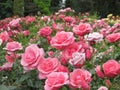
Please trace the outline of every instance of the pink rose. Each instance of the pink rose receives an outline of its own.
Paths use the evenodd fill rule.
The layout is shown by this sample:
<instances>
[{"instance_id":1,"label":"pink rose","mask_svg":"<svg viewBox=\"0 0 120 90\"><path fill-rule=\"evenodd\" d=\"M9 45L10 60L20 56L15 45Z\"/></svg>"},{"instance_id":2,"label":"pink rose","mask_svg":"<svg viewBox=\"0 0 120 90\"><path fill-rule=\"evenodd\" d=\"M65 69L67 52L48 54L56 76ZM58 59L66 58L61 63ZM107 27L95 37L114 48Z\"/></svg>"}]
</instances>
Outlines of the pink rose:
<instances>
[{"instance_id":1,"label":"pink rose","mask_svg":"<svg viewBox=\"0 0 120 90\"><path fill-rule=\"evenodd\" d=\"M38 33L40 36L46 37L50 35L51 35L52 31L53 30L49 27L44 27L40 29Z\"/></svg>"},{"instance_id":2,"label":"pink rose","mask_svg":"<svg viewBox=\"0 0 120 90\"><path fill-rule=\"evenodd\" d=\"M15 19L13 19L13 20L9 22L9 26L10 26L15 28L19 26L19 23L21 19L19 18Z\"/></svg>"},{"instance_id":3,"label":"pink rose","mask_svg":"<svg viewBox=\"0 0 120 90\"><path fill-rule=\"evenodd\" d=\"M44 58L44 50L42 48L38 48L37 45L33 44L29 46L25 49L25 51L22 56L21 63L22 64L24 69L27 70L31 70L36 69L41 60Z\"/></svg>"},{"instance_id":4,"label":"pink rose","mask_svg":"<svg viewBox=\"0 0 120 90\"><path fill-rule=\"evenodd\" d=\"M29 30L25 30L24 32L23 30L23 34L26 36L28 36L30 34Z\"/></svg>"},{"instance_id":5,"label":"pink rose","mask_svg":"<svg viewBox=\"0 0 120 90\"><path fill-rule=\"evenodd\" d=\"M117 61L113 60L108 60L107 62L102 65L103 70L105 75L108 77L112 78L118 75L119 73L120 75L120 65Z\"/></svg>"},{"instance_id":6,"label":"pink rose","mask_svg":"<svg viewBox=\"0 0 120 90\"><path fill-rule=\"evenodd\" d=\"M97 66L95 69L96 73L98 77L103 78L105 77L104 73L102 72L100 66Z\"/></svg>"},{"instance_id":7,"label":"pink rose","mask_svg":"<svg viewBox=\"0 0 120 90\"><path fill-rule=\"evenodd\" d=\"M76 52L72 54L72 59L69 60L69 63L74 66L77 67L82 67L84 65L85 61L85 53L82 53Z\"/></svg>"},{"instance_id":8,"label":"pink rose","mask_svg":"<svg viewBox=\"0 0 120 90\"><path fill-rule=\"evenodd\" d=\"M59 88L66 84L68 84L68 74L63 72L54 72L49 75L48 76L45 82L44 90L59 90Z\"/></svg>"},{"instance_id":9,"label":"pink rose","mask_svg":"<svg viewBox=\"0 0 120 90\"><path fill-rule=\"evenodd\" d=\"M22 47L21 43L14 41L12 42L8 42L5 48L4 49L10 52L12 52L18 50L22 50L23 47Z\"/></svg>"},{"instance_id":10,"label":"pink rose","mask_svg":"<svg viewBox=\"0 0 120 90\"><path fill-rule=\"evenodd\" d=\"M75 38L74 37L72 32L68 32L62 31L61 32L57 32L57 34L52 38L50 42L51 46L52 46L57 49L61 49L59 50L63 49L73 43Z\"/></svg>"},{"instance_id":11,"label":"pink rose","mask_svg":"<svg viewBox=\"0 0 120 90\"><path fill-rule=\"evenodd\" d=\"M65 16L67 17L64 17L65 22L69 22L70 23L75 22L75 19L74 18L70 16Z\"/></svg>"},{"instance_id":12,"label":"pink rose","mask_svg":"<svg viewBox=\"0 0 120 90\"><path fill-rule=\"evenodd\" d=\"M77 43L74 43L72 44L67 47L62 51L62 56L66 59L64 60L68 60L73 56L71 55L75 52L78 52L82 47L83 46Z\"/></svg>"},{"instance_id":13,"label":"pink rose","mask_svg":"<svg viewBox=\"0 0 120 90\"><path fill-rule=\"evenodd\" d=\"M107 41L111 43L112 43L116 42L120 40L120 33L112 33L114 34L110 34L106 36Z\"/></svg>"},{"instance_id":14,"label":"pink rose","mask_svg":"<svg viewBox=\"0 0 120 90\"><path fill-rule=\"evenodd\" d=\"M0 33L0 39L3 41L1 42L5 42L8 41L10 37L9 38L8 32L5 31L5 32Z\"/></svg>"},{"instance_id":15,"label":"pink rose","mask_svg":"<svg viewBox=\"0 0 120 90\"><path fill-rule=\"evenodd\" d=\"M44 79L51 73L58 70L58 69L60 65L60 63L57 58L48 58L44 60L40 63L39 64L38 66L39 76L40 79Z\"/></svg>"},{"instance_id":16,"label":"pink rose","mask_svg":"<svg viewBox=\"0 0 120 90\"><path fill-rule=\"evenodd\" d=\"M73 32L78 35L83 36L88 33L92 31L92 28L90 24L88 23L81 23L78 25L73 27Z\"/></svg>"},{"instance_id":17,"label":"pink rose","mask_svg":"<svg viewBox=\"0 0 120 90\"><path fill-rule=\"evenodd\" d=\"M98 90L108 90L108 88L104 86L102 86L97 89Z\"/></svg>"},{"instance_id":18,"label":"pink rose","mask_svg":"<svg viewBox=\"0 0 120 90\"><path fill-rule=\"evenodd\" d=\"M90 88L89 84L91 81L91 73L86 70L82 69L74 69L74 71L70 73L70 86L73 88L81 88L86 90L90 90Z\"/></svg>"}]
</instances>

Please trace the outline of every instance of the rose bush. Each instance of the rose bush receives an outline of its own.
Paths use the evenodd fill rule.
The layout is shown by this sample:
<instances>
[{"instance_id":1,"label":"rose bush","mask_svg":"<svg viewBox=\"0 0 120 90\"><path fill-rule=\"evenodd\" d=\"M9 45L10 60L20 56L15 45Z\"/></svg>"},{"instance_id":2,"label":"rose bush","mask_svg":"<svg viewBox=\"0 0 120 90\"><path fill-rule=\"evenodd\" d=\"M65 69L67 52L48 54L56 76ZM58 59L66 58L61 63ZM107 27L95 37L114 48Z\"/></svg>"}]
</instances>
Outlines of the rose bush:
<instances>
[{"instance_id":1,"label":"rose bush","mask_svg":"<svg viewBox=\"0 0 120 90\"><path fill-rule=\"evenodd\" d=\"M17 17L11 18L7 18L3 20L0 20L0 80L1 78L0 85L0 90L41 90L120 90L120 48L120 25L119 20L112 22L107 19L100 19L98 20L94 18L90 18L88 14L80 14L76 16L74 12L70 7L66 9L62 9L57 12L53 15L49 16L30 16L15 18Z\"/></svg>"}]
</instances>

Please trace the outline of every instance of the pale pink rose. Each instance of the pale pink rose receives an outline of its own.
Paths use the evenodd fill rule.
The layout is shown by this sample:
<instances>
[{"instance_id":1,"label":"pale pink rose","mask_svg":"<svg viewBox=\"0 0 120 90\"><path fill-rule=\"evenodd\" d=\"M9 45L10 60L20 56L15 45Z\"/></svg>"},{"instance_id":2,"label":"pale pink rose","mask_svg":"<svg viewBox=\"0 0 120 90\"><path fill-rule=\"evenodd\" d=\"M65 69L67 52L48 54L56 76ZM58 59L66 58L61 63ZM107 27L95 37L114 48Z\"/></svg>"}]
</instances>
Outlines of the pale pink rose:
<instances>
[{"instance_id":1,"label":"pale pink rose","mask_svg":"<svg viewBox=\"0 0 120 90\"><path fill-rule=\"evenodd\" d=\"M73 27L73 32L78 35L81 36L83 36L88 33L92 31L92 28L90 24L88 23L80 23L80 24Z\"/></svg>"},{"instance_id":2,"label":"pale pink rose","mask_svg":"<svg viewBox=\"0 0 120 90\"><path fill-rule=\"evenodd\" d=\"M10 37L9 38L8 32L5 31L5 32L0 33L0 39L3 41L1 42L5 42L8 41Z\"/></svg>"},{"instance_id":3,"label":"pale pink rose","mask_svg":"<svg viewBox=\"0 0 120 90\"><path fill-rule=\"evenodd\" d=\"M91 76L92 76L91 73L86 70L82 69L74 69L74 71L70 73L70 86L73 88L80 88L88 90L90 90L90 88L89 83L90 83L92 79Z\"/></svg>"},{"instance_id":4,"label":"pale pink rose","mask_svg":"<svg viewBox=\"0 0 120 90\"><path fill-rule=\"evenodd\" d=\"M111 43L113 43L119 41L120 41L120 33L112 33L114 34L110 34L106 36L107 41Z\"/></svg>"},{"instance_id":5,"label":"pale pink rose","mask_svg":"<svg viewBox=\"0 0 120 90\"><path fill-rule=\"evenodd\" d=\"M105 77L104 73L102 72L100 66L97 66L95 69L96 73L98 77L103 78Z\"/></svg>"},{"instance_id":6,"label":"pale pink rose","mask_svg":"<svg viewBox=\"0 0 120 90\"><path fill-rule=\"evenodd\" d=\"M44 21L46 21L50 20L50 16L44 16L40 18Z\"/></svg>"},{"instance_id":7,"label":"pale pink rose","mask_svg":"<svg viewBox=\"0 0 120 90\"><path fill-rule=\"evenodd\" d=\"M22 56L21 63L22 64L24 69L27 70L31 70L36 69L39 63L43 60L44 56L44 50L42 48L38 48L37 45L33 44L31 45L27 47L26 47L25 51Z\"/></svg>"},{"instance_id":8,"label":"pale pink rose","mask_svg":"<svg viewBox=\"0 0 120 90\"><path fill-rule=\"evenodd\" d=\"M61 9L57 12L61 13L65 13L67 11L65 9Z\"/></svg>"},{"instance_id":9,"label":"pale pink rose","mask_svg":"<svg viewBox=\"0 0 120 90\"><path fill-rule=\"evenodd\" d=\"M44 79L51 73L58 70L58 69L60 65L60 63L58 59L56 58L47 58L44 60L40 63L39 63L38 67L39 75L39 79Z\"/></svg>"},{"instance_id":10,"label":"pale pink rose","mask_svg":"<svg viewBox=\"0 0 120 90\"><path fill-rule=\"evenodd\" d=\"M92 32L94 33L89 33L89 34L85 36L85 39L90 42L94 41L94 42L98 43L96 42L101 42L103 39L103 35L97 32Z\"/></svg>"},{"instance_id":11,"label":"pale pink rose","mask_svg":"<svg viewBox=\"0 0 120 90\"><path fill-rule=\"evenodd\" d=\"M26 36L28 36L30 34L29 30L25 30L24 32L23 30L23 34Z\"/></svg>"},{"instance_id":12,"label":"pale pink rose","mask_svg":"<svg viewBox=\"0 0 120 90\"><path fill-rule=\"evenodd\" d=\"M19 21L20 23L21 18L16 18L18 19L13 19L13 20L9 22L9 26L14 27L15 28L19 26Z\"/></svg>"},{"instance_id":13,"label":"pale pink rose","mask_svg":"<svg viewBox=\"0 0 120 90\"><path fill-rule=\"evenodd\" d=\"M44 90L60 90L58 89L64 85L68 84L68 74L63 72L54 72L49 75L48 76L45 82Z\"/></svg>"},{"instance_id":14,"label":"pale pink rose","mask_svg":"<svg viewBox=\"0 0 120 90\"><path fill-rule=\"evenodd\" d=\"M52 46L57 49L61 49L59 50L63 49L73 43L75 39L75 37L74 37L72 32L68 32L62 31L61 32L57 32L57 34L52 38L50 42L51 46Z\"/></svg>"},{"instance_id":15,"label":"pale pink rose","mask_svg":"<svg viewBox=\"0 0 120 90\"><path fill-rule=\"evenodd\" d=\"M17 51L18 50L22 50L23 48L21 44L21 43L14 41L12 42L8 42L5 48L3 48L9 52Z\"/></svg>"},{"instance_id":16,"label":"pale pink rose","mask_svg":"<svg viewBox=\"0 0 120 90\"><path fill-rule=\"evenodd\" d=\"M52 31L53 30L49 27L44 27L40 29L38 33L40 36L46 37L50 35L51 35Z\"/></svg>"},{"instance_id":17,"label":"pale pink rose","mask_svg":"<svg viewBox=\"0 0 120 90\"><path fill-rule=\"evenodd\" d=\"M71 11L73 10L69 7L65 8L66 11Z\"/></svg>"},{"instance_id":18,"label":"pale pink rose","mask_svg":"<svg viewBox=\"0 0 120 90\"><path fill-rule=\"evenodd\" d=\"M108 90L108 88L104 86L102 86L97 89L98 90Z\"/></svg>"},{"instance_id":19,"label":"pale pink rose","mask_svg":"<svg viewBox=\"0 0 120 90\"><path fill-rule=\"evenodd\" d=\"M83 46L77 43L74 43L72 44L67 47L62 51L62 57L63 55L64 59L68 60L73 57L72 56L72 55L74 52L78 52L82 47Z\"/></svg>"},{"instance_id":20,"label":"pale pink rose","mask_svg":"<svg viewBox=\"0 0 120 90\"><path fill-rule=\"evenodd\" d=\"M72 54L72 59L69 60L69 63L74 66L77 67L82 67L84 65L85 61L85 53L82 53L76 52Z\"/></svg>"},{"instance_id":21,"label":"pale pink rose","mask_svg":"<svg viewBox=\"0 0 120 90\"><path fill-rule=\"evenodd\" d=\"M105 75L108 77L112 78L120 74L120 65L117 61L113 60L108 60L107 62L102 65L103 70Z\"/></svg>"}]
</instances>

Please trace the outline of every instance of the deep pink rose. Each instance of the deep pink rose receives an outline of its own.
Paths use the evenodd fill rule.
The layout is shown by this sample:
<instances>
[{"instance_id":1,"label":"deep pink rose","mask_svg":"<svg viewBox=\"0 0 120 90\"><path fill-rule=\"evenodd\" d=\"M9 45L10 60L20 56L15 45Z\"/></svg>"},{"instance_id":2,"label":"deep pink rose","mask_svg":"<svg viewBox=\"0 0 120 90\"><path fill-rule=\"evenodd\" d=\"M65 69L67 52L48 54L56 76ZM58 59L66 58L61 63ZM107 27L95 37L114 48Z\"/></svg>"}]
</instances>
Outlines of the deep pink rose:
<instances>
[{"instance_id":1,"label":"deep pink rose","mask_svg":"<svg viewBox=\"0 0 120 90\"><path fill-rule=\"evenodd\" d=\"M33 44L29 46L25 49L25 51L22 56L21 63L23 66L25 70L31 70L36 69L41 60L43 60L44 56L44 50L42 48L38 48L37 45Z\"/></svg>"},{"instance_id":2,"label":"deep pink rose","mask_svg":"<svg viewBox=\"0 0 120 90\"><path fill-rule=\"evenodd\" d=\"M40 29L38 33L40 36L46 37L50 35L51 35L52 31L53 30L49 27L44 27Z\"/></svg>"},{"instance_id":3,"label":"deep pink rose","mask_svg":"<svg viewBox=\"0 0 120 90\"><path fill-rule=\"evenodd\" d=\"M22 50L23 47L22 47L21 43L14 41L12 42L8 42L5 48L4 49L10 52L12 52L18 50Z\"/></svg>"},{"instance_id":4,"label":"deep pink rose","mask_svg":"<svg viewBox=\"0 0 120 90\"><path fill-rule=\"evenodd\" d=\"M63 49L73 43L75 38L74 37L72 32L68 32L62 31L61 32L57 32L57 34L52 38L50 42L51 46L52 46L57 49L61 49L59 50Z\"/></svg>"},{"instance_id":5,"label":"deep pink rose","mask_svg":"<svg viewBox=\"0 0 120 90\"><path fill-rule=\"evenodd\" d=\"M70 23L75 22L75 19L74 18L70 16L65 16L67 17L64 17L65 22L69 22Z\"/></svg>"},{"instance_id":6,"label":"deep pink rose","mask_svg":"<svg viewBox=\"0 0 120 90\"><path fill-rule=\"evenodd\" d=\"M105 77L104 73L102 72L100 66L97 66L95 69L96 73L98 77L103 78Z\"/></svg>"},{"instance_id":7,"label":"deep pink rose","mask_svg":"<svg viewBox=\"0 0 120 90\"><path fill-rule=\"evenodd\" d=\"M49 75L48 76L45 82L44 90L59 90L59 88L66 84L68 84L68 74L63 72L54 72Z\"/></svg>"},{"instance_id":8,"label":"deep pink rose","mask_svg":"<svg viewBox=\"0 0 120 90\"><path fill-rule=\"evenodd\" d=\"M78 25L73 27L73 32L78 35L83 36L88 33L92 31L92 28L90 24L88 23L81 23Z\"/></svg>"},{"instance_id":9,"label":"deep pink rose","mask_svg":"<svg viewBox=\"0 0 120 90\"><path fill-rule=\"evenodd\" d=\"M84 90L85 89L86 90L90 90L90 88L89 84L91 81L91 73L86 70L82 69L74 69L74 71L70 73L70 86L73 88L82 88Z\"/></svg>"},{"instance_id":10,"label":"deep pink rose","mask_svg":"<svg viewBox=\"0 0 120 90\"><path fill-rule=\"evenodd\" d=\"M116 42L120 40L120 33L112 33L114 34L110 34L106 36L107 41L111 43L112 43Z\"/></svg>"},{"instance_id":11,"label":"deep pink rose","mask_svg":"<svg viewBox=\"0 0 120 90\"><path fill-rule=\"evenodd\" d=\"M58 69L60 65L60 64L59 60L56 58L48 58L44 60L40 63L39 64L38 66L39 76L40 79L44 79L51 73L58 70Z\"/></svg>"},{"instance_id":12,"label":"deep pink rose","mask_svg":"<svg viewBox=\"0 0 120 90\"><path fill-rule=\"evenodd\" d=\"M112 78L120 74L120 65L117 61L113 60L108 60L107 62L102 65L103 70L105 75L108 77Z\"/></svg>"}]
</instances>

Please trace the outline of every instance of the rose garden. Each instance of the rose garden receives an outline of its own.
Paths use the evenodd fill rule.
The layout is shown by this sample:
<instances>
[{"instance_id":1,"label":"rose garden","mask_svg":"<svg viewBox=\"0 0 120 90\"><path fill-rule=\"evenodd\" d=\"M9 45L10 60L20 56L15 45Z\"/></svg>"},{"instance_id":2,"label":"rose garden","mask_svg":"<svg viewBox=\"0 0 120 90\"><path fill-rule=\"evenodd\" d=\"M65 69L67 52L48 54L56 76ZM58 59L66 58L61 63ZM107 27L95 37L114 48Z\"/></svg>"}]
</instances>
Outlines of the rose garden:
<instances>
[{"instance_id":1,"label":"rose garden","mask_svg":"<svg viewBox=\"0 0 120 90\"><path fill-rule=\"evenodd\" d=\"M58 90L120 90L120 17L116 15L116 17L110 14L105 18L99 19L91 17L88 13L80 13L76 15L74 10L70 8L64 8L66 9L61 9L54 13L55 14L41 16L41 15L34 16L14 17L10 17L0 20L0 80L0 90Z\"/></svg>"}]
</instances>

